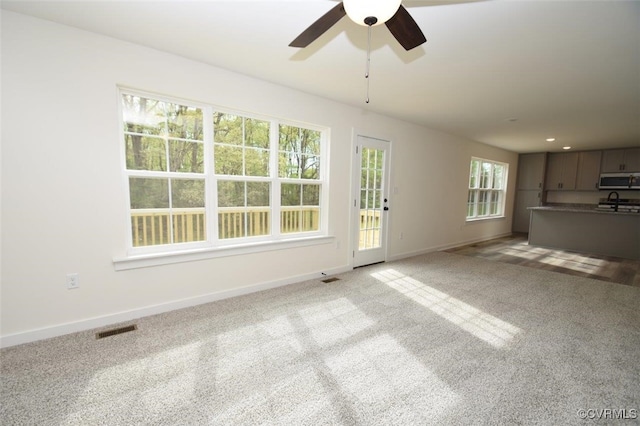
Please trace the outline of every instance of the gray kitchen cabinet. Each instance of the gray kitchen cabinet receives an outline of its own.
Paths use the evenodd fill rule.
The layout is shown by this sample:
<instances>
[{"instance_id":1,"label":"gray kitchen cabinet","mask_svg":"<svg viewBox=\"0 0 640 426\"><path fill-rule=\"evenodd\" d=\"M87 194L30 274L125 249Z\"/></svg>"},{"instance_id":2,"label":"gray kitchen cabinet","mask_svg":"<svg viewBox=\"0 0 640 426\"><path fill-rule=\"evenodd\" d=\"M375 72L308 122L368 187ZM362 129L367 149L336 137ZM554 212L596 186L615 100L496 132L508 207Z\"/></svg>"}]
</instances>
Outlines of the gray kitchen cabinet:
<instances>
[{"instance_id":1,"label":"gray kitchen cabinet","mask_svg":"<svg viewBox=\"0 0 640 426\"><path fill-rule=\"evenodd\" d=\"M546 177L545 182L545 190L575 190L579 156L577 152L572 153L552 153L548 156Z\"/></svg>"},{"instance_id":2,"label":"gray kitchen cabinet","mask_svg":"<svg viewBox=\"0 0 640 426\"><path fill-rule=\"evenodd\" d=\"M535 207L541 204L542 189L545 177L545 172L547 153L533 153L529 154L520 154L518 159L517 190L515 200L512 227L512 232L528 233L530 212L529 207Z\"/></svg>"},{"instance_id":3,"label":"gray kitchen cabinet","mask_svg":"<svg viewBox=\"0 0 640 426\"><path fill-rule=\"evenodd\" d=\"M569 209L561 207L539 207L531 209L531 217L529 237L529 245L601 255L618 257L635 260L640 260L640 213L624 213L602 212L592 209Z\"/></svg>"},{"instance_id":4,"label":"gray kitchen cabinet","mask_svg":"<svg viewBox=\"0 0 640 426\"><path fill-rule=\"evenodd\" d=\"M628 149L624 149L606 150L603 152L601 169L602 173L633 172L640 172L640 148L630 148Z\"/></svg>"},{"instance_id":5,"label":"gray kitchen cabinet","mask_svg":"<svg viewBox=\"0 0 640 426\"><path fill-rule=\"evenodd\" d=\"M517 187L518 190L540 190L544 181L546 154L544 153L534 153L532 154L520 154L518 164Z\"/></svg>"},{"instance_id":6,"label":"gray kitchen cabinet","mask_svg":"<svg viewBox=\"0 0 640 426\"><path fill-rule=\"evenodd\" d=\"M576 185L576 190L597 190L599 180L602 151L582 151L584 152L579 152Z\"/></svg>"},{"instance_id":7,"label":"gray kitchen cabinet","mask_svg":"<svg viewBox=\"0 0 640 426\"><path fill-rule=\"evenodd\" d=\"M540 205L541 201L541 189L537 190L518 190L516 193L513 218L512 229L513 232L528 233L530 224L530 212L529 207L536 207Z\"/></svg>"}]
</instances>

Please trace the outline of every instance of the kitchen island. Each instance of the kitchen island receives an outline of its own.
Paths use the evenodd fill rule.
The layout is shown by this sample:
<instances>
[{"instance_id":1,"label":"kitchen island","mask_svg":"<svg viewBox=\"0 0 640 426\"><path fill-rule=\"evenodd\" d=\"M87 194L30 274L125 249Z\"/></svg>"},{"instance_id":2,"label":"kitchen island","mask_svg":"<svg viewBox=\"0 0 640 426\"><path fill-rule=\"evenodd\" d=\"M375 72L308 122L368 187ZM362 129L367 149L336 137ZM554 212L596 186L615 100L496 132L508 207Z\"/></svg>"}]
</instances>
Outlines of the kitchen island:
<instances>
[{"instance_id":1,"label":"kitchen island","mask_svg":"<svg viewBox=\"0 0 640 426\"><path fill-rule=\"evenodd\" d=\"M561 249L631 259L640 260L640 213L605 211L601 211L594 208L558 206L529 207L530 212L529 245Z\"/></svg>"}]
</instances>

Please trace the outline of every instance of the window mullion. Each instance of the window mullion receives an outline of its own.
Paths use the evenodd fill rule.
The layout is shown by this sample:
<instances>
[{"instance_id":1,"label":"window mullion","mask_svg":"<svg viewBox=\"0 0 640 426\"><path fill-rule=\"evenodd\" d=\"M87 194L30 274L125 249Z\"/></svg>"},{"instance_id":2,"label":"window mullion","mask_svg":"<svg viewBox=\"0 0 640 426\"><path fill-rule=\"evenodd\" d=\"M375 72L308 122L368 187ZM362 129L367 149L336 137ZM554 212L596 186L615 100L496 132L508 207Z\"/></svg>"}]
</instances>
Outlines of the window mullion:
<instances>
[{"instance_id":1,"label":"window mullion","mask_svg":"<svg viewBox=\"0 0 640 426\"><path fill-rule=\"evenodd\" d=\"M298 167L297 172L298 178L302 178L302 172L303 174L302 165L302 160L303 156L302 151L302 129L298 128L298 142L296 145L297 152L299 156L298 161Z\"/></svg>"},{"instance_id":2,"label":"window mullion","mask_svg":"<svg viewBox=\"0 0 640 426\"><path fill-rule=\"evenodd\" d=\"M246 119L244 116L242 119L241 139L242 159L242 176L247 176L246 153Z\"/></svg>"},{"instance_id":3,"label":"window mullion","mask_svg":"<svg viewBox=\"0 0 640 426\"><path fill-rule=\"evenodd\" d=\"M481 178L482 164L479 160L477 163L478 165L475 172L475 188L477 188L481 187Z\"/></svg>"},{"instance_id":4,"label":"window mullion","mask_svg":"<svg viewBox=\"0 0 640 426\"><path fill-rule=\"evenodd\" d=\"M164 135L162 135L165 143L165 175L167 180L168 200L168 224L167 231L169 244L174 244L173 215L172 186L172 179L170 175L171 171L170 167L171 163L169 144L169 133L168 114L167 105L165 102L164 107Z\"/></svg>"},{"instance_id":5,"label":"window mullion","mask_svg":"<svg viewBox=\"0 0 640 426\"><path fill-rule=\"evenodd\" d=\"M217 193L217 178L215 174L214 149L214 128L213 108L206 106L203 110L203 128L204 150L205 193L205 218L207 229L207 240L211 245L216 244L218 237Z\"/></svg>"},{"instance_id":6,"label":"window mullion","mask_svg":"<svg viewBox=\"0 0 640 426\"><path fill-rule=\"evenodd\" d=\"M173 212L172 189L172 183L173 183L171 178L167 178L168 200L169 205L168 210L168 226L167 233L170 235L168 240L170 244L174 243L173 220Z\"/></svg>"},{"instance_id":7,"label":"window mullion","mask_svg":"<svg viewBox=\"0 0 640 426\"><path fill-rule=\"evenodd\" d=\"M273 119L270 123L270 133L269 131L271 152L270 155L270 170L271 192L271 232L274 238L276 239L280 238L281 232L281 182L279 168L279 158L280 154L279 149L279 122Z\"/></svg>"}]
</instances>

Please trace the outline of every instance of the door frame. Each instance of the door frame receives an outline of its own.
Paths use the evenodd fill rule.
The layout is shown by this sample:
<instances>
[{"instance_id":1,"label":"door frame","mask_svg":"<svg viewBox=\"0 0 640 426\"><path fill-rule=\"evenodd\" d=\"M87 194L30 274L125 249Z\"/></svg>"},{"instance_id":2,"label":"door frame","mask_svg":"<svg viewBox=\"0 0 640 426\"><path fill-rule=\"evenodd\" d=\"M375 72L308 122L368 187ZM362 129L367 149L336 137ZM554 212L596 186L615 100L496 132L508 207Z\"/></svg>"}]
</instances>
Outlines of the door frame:
<instances>
[{"instance_id":1,"label":"door frame","mask_svg":"<svg viewBox=\"0 0 640 426\"><path fill-rule=\"evenodd\" d=\"M378 136L372 136L368 133L353 129L351 152L352 178L350 197L350 218L349 229L350 239L349 264L352 269L361 266L366 266L366 264L355 266L356 253L359 249L359 218L360 212L359 199L361 164L358 160L360 159L360 153L356 151L360 147L359 138L365 138L374 140L386 144L385 173L383 177L384 198L389 201L385 204L389 207L389 211L383 211L383 224L381 234L381 243L382 259L369 264L384 262L388 260L388 249L390 217L392 211L391 188L391 175L392 141L390 138Z\"/></svg>"}]
</instances>

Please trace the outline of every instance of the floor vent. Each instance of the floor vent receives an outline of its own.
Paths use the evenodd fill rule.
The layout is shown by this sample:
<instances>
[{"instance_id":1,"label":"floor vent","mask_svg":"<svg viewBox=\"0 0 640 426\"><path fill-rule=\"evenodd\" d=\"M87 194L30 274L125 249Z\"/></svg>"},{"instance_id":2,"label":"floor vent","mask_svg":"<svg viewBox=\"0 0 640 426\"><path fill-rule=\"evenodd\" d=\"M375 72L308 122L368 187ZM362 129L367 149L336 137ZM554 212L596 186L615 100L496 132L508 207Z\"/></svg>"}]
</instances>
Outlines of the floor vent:
<instances>
[{"instance_id":1,"label":"floor vent","mask_svg":"<svg viewBox=\"0 0 640 426\"><path fill-rule=\"evenodd\" d=\"M331 277L333 278L328 278L321 281L324 283L330 283L340 280L340 279L336 277Z\"/></svg>"},{"instance_id":2,"label":"floor vent","mask_svg":"<svg viewBox=\"0 0 640 426\"><path fill-rule=\"evenodd\" d=\"M138 329L136 325L129 325L131 326L127 326L96 333L96 339L100 339L111 336L124 333L130 332Z\"/></svg>"}]
</instances>

